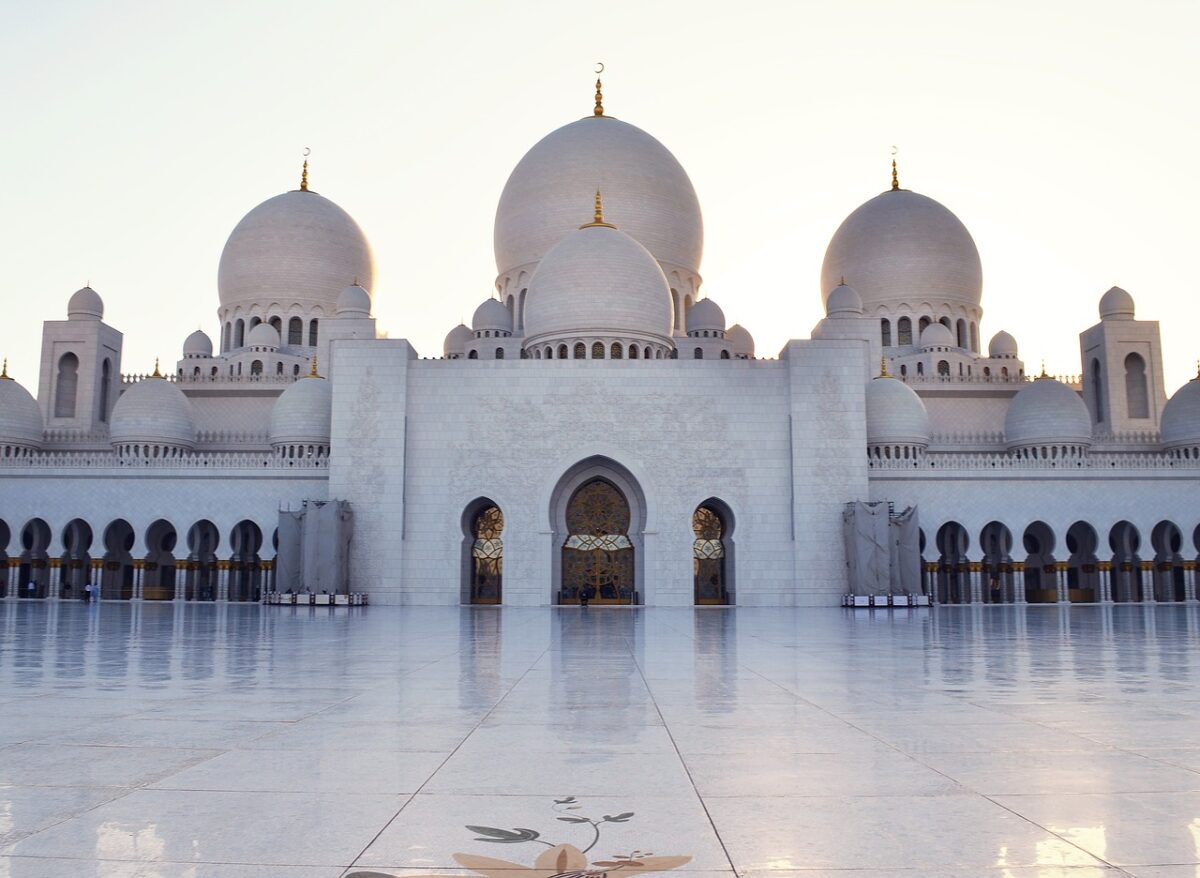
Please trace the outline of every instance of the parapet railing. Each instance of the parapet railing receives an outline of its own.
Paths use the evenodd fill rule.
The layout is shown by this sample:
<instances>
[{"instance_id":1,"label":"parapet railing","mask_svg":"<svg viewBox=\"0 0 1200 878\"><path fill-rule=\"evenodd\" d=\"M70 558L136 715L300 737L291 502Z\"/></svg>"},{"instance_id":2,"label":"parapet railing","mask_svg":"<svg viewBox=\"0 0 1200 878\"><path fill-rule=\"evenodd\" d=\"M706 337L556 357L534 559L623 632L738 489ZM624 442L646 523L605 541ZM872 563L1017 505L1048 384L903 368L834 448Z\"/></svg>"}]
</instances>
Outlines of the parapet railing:
<instances>
[{"instance_id":1,"label":"parapet railing","mask_svg":"<svg viewBox=\"0 0 1200 878\"><path fill-rule=\"evenodd\" d=\"M920 457L907 459L869 458L869 468L879 470L962 471L1029 470L1092 471L1120 469L1187 470L1200 469L1200 459L1187 459L1171 456L1164 452L1104 452L1054 458L1020 457L1003 452L928 452Z\"/></svg>"},{"instance_id":2,"label":"parapet railing","mask_svg":"<svg viewBox=\"0 0 1200 878\"><path fill-rule=\"evenodd\" d=\"M284 458L268 451L240 452L209 452L187 453L175 458L136 457L120 456L114 451L48 451L21 458L0 458L0 468L33 469L77 469L98 468L184 470L227 469L262 470L286 470L291 469L322 470L328 468L328 457L296 458Z\"/></svg>"}]
</instances>

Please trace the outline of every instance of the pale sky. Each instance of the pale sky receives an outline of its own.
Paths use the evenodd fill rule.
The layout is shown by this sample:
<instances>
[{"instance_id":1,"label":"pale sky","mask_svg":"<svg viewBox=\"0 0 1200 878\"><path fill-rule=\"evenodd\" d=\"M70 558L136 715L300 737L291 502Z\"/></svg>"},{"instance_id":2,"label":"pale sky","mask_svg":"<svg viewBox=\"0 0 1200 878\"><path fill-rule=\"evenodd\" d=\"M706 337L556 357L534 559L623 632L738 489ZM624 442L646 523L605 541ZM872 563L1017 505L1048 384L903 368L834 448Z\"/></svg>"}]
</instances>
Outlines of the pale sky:
<instances>
[{"instance_id":1,"label":"pale sky","mask_svg":"<svg viewBox=\"0 0 1200 878\"><path fill-rule=\"evenodd\" d=\"M382 2L28 3L0 0L0 222L1 356L9 356L9 372L35 392L42 320L64 318L68 295L89 280L106 302L106 321L125 333L124 372L149 372L156 356L173 365L186 335L199 326L218 338L216 272L222 245L237 221L260 201L297 186L302 150L311 147L311 187L348 210L366 231L377 257L375 315L392 337L408 337L423 356L440 356L443 335L493 292L493 213L506 177L526 150L549 131L591 112L594 63L603 60L607 112L649 131L675 153L695 184L705 218L704 291L755 335L759 356L774 356L788 338L806 338L822 313L818 275L826 243L847 213L888 186L891 145L898 145L901 185L939 200L963 219L980 248L984 268L983 340L1002 328L1014 333L1030 371L1079 372L1078 333L1097 321L1097 298L1114 283L1132 292L1140 318L1161 321L1168 393L1196 374L1200 312L1194 268L1200 238L1199 4L1195 2L971 2L959 0L780 2Z\"/></svg>"}]
</instances>

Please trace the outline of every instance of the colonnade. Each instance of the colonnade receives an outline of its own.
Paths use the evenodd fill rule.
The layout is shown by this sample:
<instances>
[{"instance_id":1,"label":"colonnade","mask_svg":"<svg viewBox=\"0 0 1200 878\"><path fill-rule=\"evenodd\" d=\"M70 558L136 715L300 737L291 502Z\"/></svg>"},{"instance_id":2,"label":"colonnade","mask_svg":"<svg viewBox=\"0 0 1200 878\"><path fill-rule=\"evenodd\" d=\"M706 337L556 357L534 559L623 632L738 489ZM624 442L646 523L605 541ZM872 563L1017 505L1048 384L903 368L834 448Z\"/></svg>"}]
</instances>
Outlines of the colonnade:
<instances>
[{"instance_id":1,"label":"colonnade","mask_svg":"<svg viewBox=\"0 0 1200 878\"><path fill-rule=\"evenodd\" d=\"M258 591L264 593L274 590L275 578L274 560L259 560L252 565L236 560L218 560L214 562L184 561L176 562L172 597L146 598L147 574L155 569L154 563L141 559L135 559L127 565L132 568L132 588L129 600L177 601L182 602L188 600L189 583L194 593L189 600L196 602L216 601L227 602L230 598L231 585L240 571L255 566L262 573ZM2 599L8 600L32 597L55 600L82 599L85 595L70 590L69 583L64 590L64 564L61 558L23 562L18 558L10 558L0 569L0 584L3 588ZM28 595L27 582L21 582L20 570L23 563L34 569L48 569L44 590L40 585ZM106 562L101 559L91 559L89 566L92 574L87 579L94 586L93 600L100 599L99 589L106 563L118 565L115 569L121 569L121 562ZM196 594L194 573L206 568L216 573L215 587L203 597ZM67 562L81 565L85 562Z\"/></svg>"}]
</instances>

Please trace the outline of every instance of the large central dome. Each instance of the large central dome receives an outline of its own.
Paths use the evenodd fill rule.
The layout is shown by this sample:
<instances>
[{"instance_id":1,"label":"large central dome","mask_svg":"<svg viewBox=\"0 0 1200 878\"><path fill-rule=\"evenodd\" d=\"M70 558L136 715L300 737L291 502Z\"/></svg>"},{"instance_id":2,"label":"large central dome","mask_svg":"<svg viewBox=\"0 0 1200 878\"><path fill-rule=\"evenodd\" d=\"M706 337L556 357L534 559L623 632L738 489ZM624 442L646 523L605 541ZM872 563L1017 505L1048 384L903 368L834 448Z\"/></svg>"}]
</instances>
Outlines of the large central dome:
<instances>
[{"instance_id":1,"label":"large central dome","mask_svg":"<svg viewBox=\"0 0 1200 878\"><path fill-rule=\"evenodd\" d=\"M691 181L678 161L659 141L637 127L608 116L590 116L555 130L532 147L512 172L499 201L493 234L498 275L516 278L520 269L529 272L558 242L579 226L580 205L588 204L597 188L602 191L609 208L609 220L645 247L668 273L675 268L687 275L698 276L703 244L703 227L699 203Z\"/></svg>"},{"instance_id":2,"label":"large central dome","mask_svg":"<svg viewBox=\"0 0 1200 878\"><path fill-rule=\"evenodd\" d=\"M868 313L877 305L907 305L914 308L925 302L936 308L942 303L978 308L981 299L982 273L978 250L967 228L951 211L933 199L907 190L893 189L866 202L849 215L835 233L827 249L820 279L824 297L844 280L858 291Z\"/></svg>"},{"instance_id":3,"label":"large central dome","mask_svg":"<svg viewBox=\"0 0 1200 878\"><path fill-rule=\"evenodd\" d=\"M285 308L298 303L306 312L317 309L326 316L333 316L339 296L346 287L355 281L368 290L373 289L374 260L366 236L352 217L332 201L303 188L278 195L258 205L241 220L230 235L221 256L218 274L219 294L223 312L240 306L247 310L256 305L266 310L274 303Z\"/></svg>"}]
</instances>

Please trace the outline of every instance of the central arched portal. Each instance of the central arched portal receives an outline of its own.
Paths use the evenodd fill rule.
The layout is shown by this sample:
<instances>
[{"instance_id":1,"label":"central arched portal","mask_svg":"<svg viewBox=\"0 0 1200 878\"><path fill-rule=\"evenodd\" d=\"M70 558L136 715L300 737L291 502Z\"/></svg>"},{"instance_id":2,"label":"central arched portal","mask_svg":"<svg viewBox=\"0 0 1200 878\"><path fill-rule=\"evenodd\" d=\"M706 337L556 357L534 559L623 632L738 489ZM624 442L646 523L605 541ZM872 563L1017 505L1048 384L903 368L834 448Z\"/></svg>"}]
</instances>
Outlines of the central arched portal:
<instances>
[{"instance_id":1,"label":"central arched portal","mask_svg":"<svg viewBox=\"0 0 1200 878\"><path fill-rule=\"evenodd\" d=\"M579 603L581 593L586 590L590 601L597 604L636 604L635 550L629 535L631 516L629 503L619 489L609 481L602 478L594 478L577 488L571 496L566 509L567 534L562 550L560 603Z\"/></svg>"}]
</instances>

